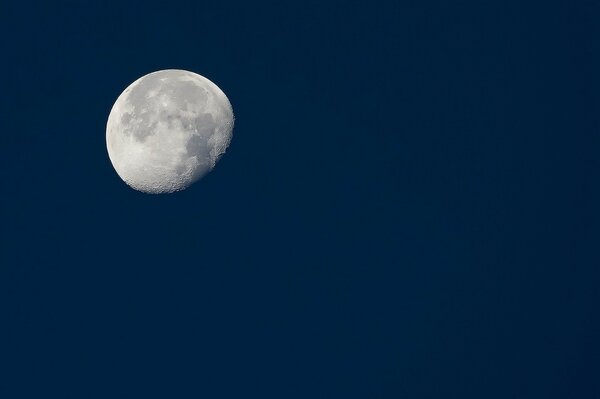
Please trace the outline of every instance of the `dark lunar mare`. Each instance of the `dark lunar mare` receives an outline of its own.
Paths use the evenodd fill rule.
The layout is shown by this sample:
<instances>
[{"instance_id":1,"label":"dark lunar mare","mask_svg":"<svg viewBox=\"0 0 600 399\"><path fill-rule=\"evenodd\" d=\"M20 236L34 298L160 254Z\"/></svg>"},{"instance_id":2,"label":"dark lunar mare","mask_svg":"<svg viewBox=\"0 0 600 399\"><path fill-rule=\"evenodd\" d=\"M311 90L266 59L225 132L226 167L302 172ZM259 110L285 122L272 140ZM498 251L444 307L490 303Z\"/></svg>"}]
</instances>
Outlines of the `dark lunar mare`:
<instances>
[{"instance_id":1,"label":"dark lunar mare","mask_svg":"<svg viewBox=\"0 0 600 399\"><path fill-rule=\"evenodd\" d=\"M195 107L206 108L209 94L207 90L199 86L192 80L179 80L187 77L187 73L183 71L170 71L161 71L148 75L129 88L125 91L127 103L133 107L133 111L124 113L121 119L125 135L133 135L136 140L143 142L154 133L157 123L152 117L156 111L152 108L159 108L161 104L157 104L162 96L167 96L177 109L189 110L191 105ZM159 110L159 120L167 120L169 124L175 119L179 119L185 129L187 124L177 114L171 114L166 110ZM197 127L202 124L196 123Z\"/></svg>"}]
</instances>

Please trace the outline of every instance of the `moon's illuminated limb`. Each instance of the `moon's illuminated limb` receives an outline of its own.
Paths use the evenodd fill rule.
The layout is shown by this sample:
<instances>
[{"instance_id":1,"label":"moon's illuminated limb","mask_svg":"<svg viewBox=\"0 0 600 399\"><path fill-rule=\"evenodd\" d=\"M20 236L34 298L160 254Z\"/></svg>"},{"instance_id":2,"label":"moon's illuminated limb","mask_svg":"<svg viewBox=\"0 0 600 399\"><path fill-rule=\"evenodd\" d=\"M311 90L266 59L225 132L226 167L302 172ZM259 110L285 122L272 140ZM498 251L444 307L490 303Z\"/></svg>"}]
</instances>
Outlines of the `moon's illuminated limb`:
<instances>
[{"instance_id":1,"label":"moon's illuminated limb","mask_svg":"<svg viewBox=\"0 0 600 399\"><path fill-rule=\"evenodd\" d=\"M147 193L167 193L185 189L212 169L231 141L234 119L231 104L223 92L213 83L200 75L182 70L163 70L146 75L132 83L117 99L109 116L106 133L107 146L110 159L119 176L132 188Z\"/></svg>"}]
</instances>

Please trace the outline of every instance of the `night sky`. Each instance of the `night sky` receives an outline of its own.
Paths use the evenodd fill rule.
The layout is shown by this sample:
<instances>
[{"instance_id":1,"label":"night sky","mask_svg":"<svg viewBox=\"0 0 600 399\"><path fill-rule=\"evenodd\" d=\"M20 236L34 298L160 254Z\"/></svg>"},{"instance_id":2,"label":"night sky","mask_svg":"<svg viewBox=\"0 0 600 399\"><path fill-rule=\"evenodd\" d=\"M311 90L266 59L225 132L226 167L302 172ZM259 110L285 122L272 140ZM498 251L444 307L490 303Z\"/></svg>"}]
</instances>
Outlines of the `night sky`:
<instances>
[{"instance_id":1,"label":"night sky","mask_svg":"<svg viewBox=\"0 0 600 399\"><path fill-rule=\"evenodd\" d=\"M305 1L14 2L1 8L0 36L2 84L0 134L1 217L0 222L0 398L258 398L263 399L446 398L600 398L600 4L595 1ZM106 121L115 99L133 80L156 70L173 68L190 70L213 80L229 97L237 120L231 145L213 172L183 192L156 196L134 191L121 181L109 161L105 140Z\"/></svg>"}]
</instances>

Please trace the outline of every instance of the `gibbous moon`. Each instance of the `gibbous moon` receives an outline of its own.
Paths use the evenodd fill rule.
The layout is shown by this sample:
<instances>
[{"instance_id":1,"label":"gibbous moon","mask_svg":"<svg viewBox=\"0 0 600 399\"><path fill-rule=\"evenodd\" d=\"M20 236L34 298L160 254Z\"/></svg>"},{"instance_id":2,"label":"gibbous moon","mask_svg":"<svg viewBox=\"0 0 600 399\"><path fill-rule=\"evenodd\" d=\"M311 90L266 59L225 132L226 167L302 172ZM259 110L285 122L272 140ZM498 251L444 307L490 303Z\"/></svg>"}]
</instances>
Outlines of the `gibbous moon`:
<instances>
[{"instance_id":1,"label":"gibbous moon","mask_svg":"<svg viewBox=\"0 0 600 399\"><path fill-rule=\"evenodd\" d=\"M183 190L212 170L231 142L234 119L232 108L227 96L211 81L197 74L182 70L162 70L141 77L124 90L113 106L107 122L106 138L109 157L118 175L131 187L142 192L156 194Z\"/></svg>"}]
</instances>

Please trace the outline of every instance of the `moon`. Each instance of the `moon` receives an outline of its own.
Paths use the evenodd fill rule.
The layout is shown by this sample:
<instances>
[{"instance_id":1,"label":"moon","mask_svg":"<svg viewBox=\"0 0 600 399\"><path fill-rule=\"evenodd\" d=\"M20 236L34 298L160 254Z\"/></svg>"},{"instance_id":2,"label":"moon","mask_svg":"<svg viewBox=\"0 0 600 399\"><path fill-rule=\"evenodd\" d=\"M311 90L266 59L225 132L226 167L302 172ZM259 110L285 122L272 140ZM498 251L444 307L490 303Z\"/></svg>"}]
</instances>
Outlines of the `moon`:
<instances>
[{"instance_id":1,"label":"moon","mask_svg":"<svg viewBox=\"0 0 600 399\"><path fill-rule=\"evenodd\" d=\"M184 190L212 170L231 142L234 119L232 107L228 99L218 86L201 75L183 70L170 69L154 72L141 77L126 88L113 105L107 122L106 140L109 157L116 172L127 185L142 192L154 194L169 193Z\"/></svg>"}]
</instances>

